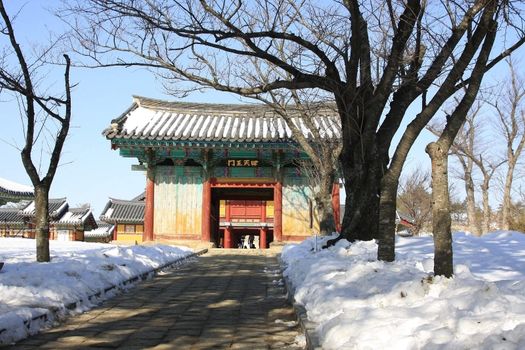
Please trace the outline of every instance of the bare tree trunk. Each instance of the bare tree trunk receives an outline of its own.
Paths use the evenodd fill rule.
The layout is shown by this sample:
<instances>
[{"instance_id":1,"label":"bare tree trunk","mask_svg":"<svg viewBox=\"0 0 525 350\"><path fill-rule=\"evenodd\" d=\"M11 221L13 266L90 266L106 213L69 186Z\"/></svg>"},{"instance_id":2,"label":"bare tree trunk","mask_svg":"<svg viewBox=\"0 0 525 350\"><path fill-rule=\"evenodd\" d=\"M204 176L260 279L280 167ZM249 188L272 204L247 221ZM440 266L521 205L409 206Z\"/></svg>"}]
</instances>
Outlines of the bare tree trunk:
<instances>
[{"instance_id":1,"label":"bare tree trunk","mask_svg":"<svg viewBox=\"0 0 525 350\"><path fill-rule=\"evenodd\" d=\"M484 177L484 179L483 183L481 187L482 191L483 215L483 222L482 233L486 233L490 231L491 212L489 202L489 184L490 178L486 177Z\"/></svg>"},{"instance_id":2,"label":"bare tree trunk","mask_svg":"<svg viewBox=\"0 0 525 350\"><path fill-rule=\"evenodd\" d=\"M35 223L36 253L37 262L50 262L49 241L49 236L50 232L49 225L48 197L49 193L49 189L46 185L43 185L35 187Z\"/></svg>"},{"instance_id":3,"label":"bare tree trunk","mask_svg":"<svg viewBox=\"0 0 525 350\"><path fill-rule=\"evenodd\" d=\"M321 172L321 179L318 190L314 198L320 227L320 235L327 235L336 231L332 201L332 191L335 178L335 169L329 169L330 173Z\"/></svg>"},{"instance_id":4,"label":"bare tree trunk","mask_svg":"<svg viewBox=\"0 0 525 350\"><path fill-rule=\"evenodd\" d=\"M501 229L506 230L510 230L510 221L511 199L511 191L514 173L515 163L509 160L509 164L506 176L504 187L502 205Z\"/></svg>"},{"instance_id":5,"label":"bare tree trunk","mask_svg":"<svg viewBox=\"0 0 525 350\"><path fill-rule=\"evenodd\" d=\"M448 182L448 149L443 149L441 145L437 142L433 142L427 146L426 151L429 155L431 159L432 169L432 200L433 206L432 210L433 218L434 255L434 274L449 277L453 276L453 257L451 228L450 205Z\"/></svg>"},{"instance_id":6,"label":"bare tree trunk","mask_svg":"<svg viewBox=\"0 0 525 350\"><path fill-rule=\"evenodd\" d=\"M325 198L316 198L317 213L318 213L320 229L320 235L328 235L335 232L335 226L334 215L332 205L331 197L329 196L328 198L324 197Z\"/></svg>"},{"instance_id":7,"label":"bare tree trunk","mask_svg":"<svg viewBox=\"0 0 525 350\"><path fill-rule=\"evenodd\" d=\"M345 178L345 183L353 185L351 186L345 186L346 195L345 206L345 214L343 219L341 237L350 241L361 240L370 240L378 238L379 222L379 194L380 178L376 170L371 168L365 164L357 164L353 167L343 164L343 170Z\"/></svg>"},{"instance_id":8,"label":"bare tree trunk","mask_svg":"<svg viewBox=\"0 0 525 350\"><path fill-rule=\"evenodd\" d=\"M381 188L379 218L379 231L380 235L378 245L378 260L387 261L395 261L395 237L397 190L398 188L399 176L393 175L391 171L383 176L381 183Z\"/></svg>"},{"instance_id":9,"label":"bare tree trunk","mask_svg":"<svg viewBox=\"0 0 525 350\"><path fill-rule=\"evenodd\" d=\"M499 104L497 102L493 104L500 120L500 128L506 140L506 150L507 172L504 187L502 206L501 225L502 229L507 230L510 228L511 194L512 184L514 175L515 167L522 153L525 146L525 113L523 109L523 101L525 98L525 83L515 70L512 61L508 61L511 76L510 82L505 83L505 91L503 103Z\"/></svg>"},{"instance_id":10,"label":"bare tree trunk","mask_svg":"<svg viewBox=\"0 0 525 350\"><path fill-rule=\"evenodd\" d=\"M472 173L468 170L465 174L465 181L466 201L468 221L468 230L477 237L481 235L477 222L476 217L475 194L475 189L474 182L472 178Z\"/></svg>"}]
</instances>

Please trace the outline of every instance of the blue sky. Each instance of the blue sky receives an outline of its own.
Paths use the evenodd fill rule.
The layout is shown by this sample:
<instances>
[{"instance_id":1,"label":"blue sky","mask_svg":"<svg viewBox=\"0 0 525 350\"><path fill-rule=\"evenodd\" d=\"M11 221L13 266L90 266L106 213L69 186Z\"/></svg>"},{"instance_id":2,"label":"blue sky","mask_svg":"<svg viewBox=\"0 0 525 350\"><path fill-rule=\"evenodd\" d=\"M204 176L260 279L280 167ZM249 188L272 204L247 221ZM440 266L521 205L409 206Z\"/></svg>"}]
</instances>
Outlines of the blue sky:
<instances>
[{"instance_id":1,"label":"blue sky","mask_svg":"<svg viewBox=\"0 0 525 350\"><path fill-rule=\"evenodd\" d=\"M145 178L143 173L131 171L131 165L138 162L118 156L118 151L110 150L110 143L101 134L102 130L109 125L111 120L117 117L131 105L133 95L173 100L175 98L163 94L162 87L149 72L133 68L123 69L87 69L71 68L71 82L78 84L72 93L73 114L70 132L63 151L61 163L51 188L51 197L67 197L70 205L89 203L98 217L109 197L124 199L130 199L144 190ZM0 169L0 177L26 185L31 185L20 158L19 150L10 145L20 145L24 142L17 102L1 94L0 99L0 151L2 162ZM34 43L47 44L49 30L59 32L62 24L42 7L48 2L32 0L27 2L15 21L14 26L23 50L30 53ZM206 93L196 93L185 99L197 102L212 102L235 103L239 100L234 96L210 91ZM61 86L61 81L55 78L63 74L63 68L58 67L49 80L50 85ZM22 2L15 1L7 3L9 13L15 13Z\"/></svg>"},{"instance_id":2,"label":"blue sky","mask_svg":"<svg viewBox=\"0 0 525 350\"><path fill-rule=\"evenodd\" d=\"M110 124L111 119L116 118L130 106L133 95L172 100L176 98L164 94L161 85L150 72L134 68L122 69L87 69L71 68L71 82L78 84L73 91L73 118L69 137L64 148L61 164L51 188L51 197L67 197L70 205L90 203L97 218L109 197L124 199L129 199L143 191L145 183L144 173L131 171L131 167L136 161L120 157L117 151L111 151L109 142L101 134L102 130ZM0 151L2 163L0 170L0 177L27 185L31 184L21 162L19 151L10 144L22 145L23 137L17 104L4 96L0 96ZM29 54L34 44L48 44L49 32L61 32L64 25L44 8L49 2L30 0L25 2L11 1L6 4L10 13L14 14L21 5L26 4L14 22L18 38L24 50ZM425 131L411 151L407 164L408 168L420 167L430 169L430 162L428 157L424 152L425 145L433 138ZM240 101L236 96L212 91L202 93L194 93L183 100L199 102L236 103ZM56 66L44 83L60 87L61 83L59 79L64 69Z\"/></svg>"}]
</instances>

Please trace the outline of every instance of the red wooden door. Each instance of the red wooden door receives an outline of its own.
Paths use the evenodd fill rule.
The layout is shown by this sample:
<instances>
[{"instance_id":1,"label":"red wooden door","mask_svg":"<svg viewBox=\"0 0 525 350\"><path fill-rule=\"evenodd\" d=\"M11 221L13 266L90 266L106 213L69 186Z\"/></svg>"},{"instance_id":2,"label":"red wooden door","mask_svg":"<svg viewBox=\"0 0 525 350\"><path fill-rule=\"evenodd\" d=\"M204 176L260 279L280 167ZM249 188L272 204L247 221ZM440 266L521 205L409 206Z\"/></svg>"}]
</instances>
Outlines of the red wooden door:
<instances>
[{"instance_id":1,"label":"red wooden door","mask_svg":"<svg viewBox=\"0 0 525 350\"><path fill-rule=\"evenodd\" d=\"M245 200L231 200L226 204L230 206L230 215L231 219L244 220L249 219L253 220L256 219L260 221L263 216L263 210L265 210L265 201Z\"/></svg>"}]
</instances>

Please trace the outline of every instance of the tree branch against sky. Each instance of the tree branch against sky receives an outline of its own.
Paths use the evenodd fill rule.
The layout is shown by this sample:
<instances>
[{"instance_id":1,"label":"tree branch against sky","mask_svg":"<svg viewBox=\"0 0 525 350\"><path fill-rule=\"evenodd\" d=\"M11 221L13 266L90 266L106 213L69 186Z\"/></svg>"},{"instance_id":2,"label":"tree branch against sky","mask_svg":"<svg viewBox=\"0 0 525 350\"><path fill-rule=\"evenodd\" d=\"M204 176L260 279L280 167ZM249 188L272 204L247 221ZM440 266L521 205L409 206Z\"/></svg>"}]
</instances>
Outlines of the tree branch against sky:
<instances>
[{"instance_id":1,"label":"tree branch against sky","mask_svg":"<svg viewBox=\"0 0 525 350\"><path fill-rule=\"evenodd\" d=\"M521 5L520 1L425 1L409 0L405 2L383 1L358 2L353 0L322 2L310 0L205 1L189 0L181 2L162 0L137 1L95 0L66 1L60 15L70 23L74 23L70 46L77 49L82 64L101 67L130 66L148 67L165 80L170 91L184 94L197 88L209 88L263 101L271 100L270 92L286 96L290 102L294 91L318 90L322 99L335 101L341 120L343 138L341 156L346 193L346 206L341 237L352 240L379 238L379 257L384 260L394 260L395 204L399 178L408 153L417 137L446 101L472 84L472 70L487 32L480 29L480 19L490 10L500 24L498 34L506 46L495 52L480 71L481 76L497 62L520 47L525 40L522 30ZM408 115L408 108L422 101L418 115ZM394 135L402 133L400 141L393 145ZM399 127L407 121L409 127L404 131ZM395 149L393 157L388 154L391 147Z\"/></svg>"}]
</instances>

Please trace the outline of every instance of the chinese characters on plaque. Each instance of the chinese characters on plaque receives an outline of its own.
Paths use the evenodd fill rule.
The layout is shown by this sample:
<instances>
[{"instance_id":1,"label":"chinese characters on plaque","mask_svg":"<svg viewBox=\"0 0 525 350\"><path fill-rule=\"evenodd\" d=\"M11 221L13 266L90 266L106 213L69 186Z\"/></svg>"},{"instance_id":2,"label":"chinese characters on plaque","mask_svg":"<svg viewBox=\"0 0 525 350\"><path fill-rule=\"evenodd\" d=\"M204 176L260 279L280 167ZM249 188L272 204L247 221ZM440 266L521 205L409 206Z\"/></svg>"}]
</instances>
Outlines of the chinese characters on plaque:
<instances>
[{"instance_id":1,"label":"chinese characters on plaque","mask_svg":"<svg viewBox=\"0 0 525 350\"><path fill-rule=\"evenodd\" d=\"M240 159L228 159L227 162L227 166L230 167L256 167L259 165L259 161L258 160Z\"/></svg>"}]
</instances>

